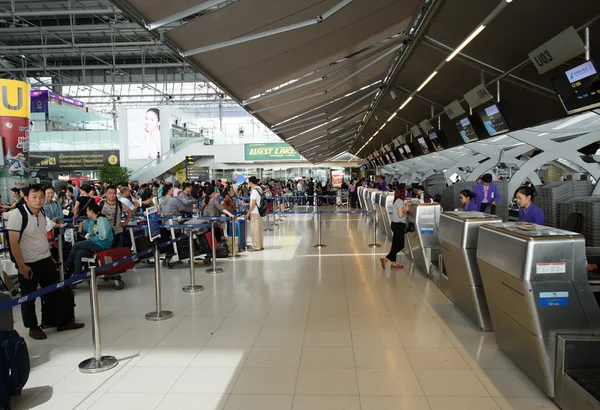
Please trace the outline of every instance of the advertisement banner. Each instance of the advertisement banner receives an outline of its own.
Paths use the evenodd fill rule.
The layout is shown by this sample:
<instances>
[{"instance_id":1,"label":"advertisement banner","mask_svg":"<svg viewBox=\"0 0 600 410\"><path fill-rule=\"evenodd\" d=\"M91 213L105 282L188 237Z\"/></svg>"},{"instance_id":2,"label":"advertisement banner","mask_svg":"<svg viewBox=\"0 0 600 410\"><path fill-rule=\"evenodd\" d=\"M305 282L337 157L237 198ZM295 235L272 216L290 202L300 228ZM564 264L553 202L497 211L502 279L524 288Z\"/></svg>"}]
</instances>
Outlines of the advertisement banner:
<instances>
[{"instance_id":1,"label":"advertisement banner","mask_svg":"<svg viewBox=\"0 0 600 410\"><path fill-rule=\"evenodd\" d=\"M4 176L19 178L24 178L28 176L29 160L29 139L30 123L29 119L30 105L30 85L24 82L12 80L0 80L0 84L2 104L0 104L0 135L2 138L3 149L5 157L5 165Z\"/></svg>"},{"instance_id":2,"label":"advertisement banner","mask_svg":"<svg viewBox=\"0 0 600 410\"><path fill-rule=\"evenodd\" d=\"M120 162L119 155L119 151L113 150L109 151L70 151L66 153L58 152L36 152L32 154L31 162L31 166L43 170L55 171L64 170L97 170L102 167L112 165L119 166Z\"/></svg>"},{"instance_id":3,"label":"advertisement banner","mask_svg":"<svg viewBox=\"0 0 600 410\"><path fill-rule=\"evenodd\" d=\"M136 108L127 110L127 134L128 160L148 160L157 158L161 150L160 112L159 108L146 108L140 109Z\"/></svg>"},{"instance_id":4,"label":"advertisement banner","mask_svg":"<svg viewBox=\"0 0 600 410\"><path fill-rule=\"evenodd\" d=\"M48 104L48 90L32 90L30 94L31 98L30 108L32 113L44 113L48 112L47 106Z\"/></svg>"},{"instance_id":5,"label":"advertisement banner","mask_svg":"<svg viewBox=\"0 0 600 410\"><path fill-rule=\"evenodd\" d=\"M292 147L285 143L264 143L260 144L245 144L245 161L274 161L297 160L301 159L300 154Z\"/></svg>"}]
</instances>

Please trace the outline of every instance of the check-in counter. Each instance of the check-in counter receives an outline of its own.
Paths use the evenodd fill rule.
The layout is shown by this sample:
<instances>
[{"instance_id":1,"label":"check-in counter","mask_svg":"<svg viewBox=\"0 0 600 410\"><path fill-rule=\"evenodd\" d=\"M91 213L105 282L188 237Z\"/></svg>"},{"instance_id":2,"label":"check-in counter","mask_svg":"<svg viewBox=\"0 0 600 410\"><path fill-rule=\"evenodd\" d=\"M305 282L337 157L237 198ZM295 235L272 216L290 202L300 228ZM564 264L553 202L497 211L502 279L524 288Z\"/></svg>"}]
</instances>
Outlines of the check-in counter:
<instances>
[{"instance_id":1,"label":"check-in counter","mask_svg":"<svg viewBox=\"0 0 600 410\"><path fill-rule=\"evenodd\" d=\"M479 228L485 224L497 224L502 223L502 219L498 216L477 212L450 211L441 213L439 228L439 240L442 250L445 272L440 272L440 287L467 316L480 328L485 331L492 331L492 324L477 262L477 247Z\"/></svg>"},{"instance_id":2,"label":"check-in counter","mask_svg":"<svg viewBox=\"0 0 600 410\"><path fill-rule=\"evenodd\" d=\"M392 231L391 230L392 216L394 211L393 205L394 199L394 193L388 193L385 197L385 207L386 223L389 228L389 238L392 239L393 235Z\"/></svg>"},{"instance_id":3,"label":"check-in counter","mask_svg":"<svg viewBox=\"0 0 600 410\"><path fill-rule=\"evenodd\" d=\"M502 350L550 397L555 397L555 372L557 348L557 335L600 335L600 310L589 285L587 276L585 239L582 235L549 227L510 222L501 224L482 225L479 232L477 257L486 297L497 341Z\"/></svg>"},{"instance_id":4,"label":"check-in counter","mask_svg":"<svg viewBox=\"0 0 600 410\"><path fill-rule=\"evenodd\" d=\"M388 192L380 192L379 198L377 200L377 207L379 211L378 227L381 231L386 233L386 236L390 239L392 238L391 223L389 217L387 213L386 203L386 199L389 194Z\"/></svg>"},{"instance_id":5,"label":"check-in counter","mask_svg":"<svg viewBox=\"0 0 600 410\"><path fill-rule=\"evenodd\" d=\"M380 206L381 196L382 196L382 192L378 190L377 190L372 193L373 209L375 210L376 216L377 216L375 220L378 226L377 230L381 231L379 232L384 231L383 222L383 217L382 210Z\"/></svg>"},{"instance_id":6,"label":"check-in counter","mask_svg":"<svg viewBox=\"0 0 600 410\"><path fill-rule=\"evenodd\" d=\"M416 242L410 239L411 254L414 260L415 265L425 274L431 277L434 282L439 286L439 257L441 253L438 235L438 230L441 208L438 203L427 203L423 204L416 202L411 202L409 221L414 222L415 226L415 234ZM431 267L432 263L437 268L432 270Z\"/></svg>"},{"instance_id":7,"label":"check-in counter","mask_svg":"<svg viewBox=\"0 0 600 410\"><path fill-rule=\"evenodd\" d=\"M357 188L357 195L359 203L359 205L362 210L366 210L367 209L365 203L364 197L365 191L365 187L360 186L360 187Z\"/></svg>"}]
</instances>

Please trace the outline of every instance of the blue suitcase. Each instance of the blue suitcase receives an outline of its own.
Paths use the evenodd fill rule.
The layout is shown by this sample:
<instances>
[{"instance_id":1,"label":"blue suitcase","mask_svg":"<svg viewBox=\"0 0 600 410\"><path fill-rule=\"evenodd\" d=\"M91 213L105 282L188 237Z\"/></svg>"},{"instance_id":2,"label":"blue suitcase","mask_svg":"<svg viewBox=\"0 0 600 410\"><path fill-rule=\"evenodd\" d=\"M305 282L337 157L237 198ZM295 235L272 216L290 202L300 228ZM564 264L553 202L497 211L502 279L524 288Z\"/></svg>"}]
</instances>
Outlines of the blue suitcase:
<instances>
[{"instance_id":1,"label":"blue suitcase","mask_svg":"<svg viewBox=\"0 0 600 410\"><path fill-rule=\"evenodd\" d=\"M239 249L246 249L246 221L242 219L238 219L236 222L236 243ZM232 221L229 221L227 227L227 235L231 237L232 235Z\"/></svg>"}]
</instances>

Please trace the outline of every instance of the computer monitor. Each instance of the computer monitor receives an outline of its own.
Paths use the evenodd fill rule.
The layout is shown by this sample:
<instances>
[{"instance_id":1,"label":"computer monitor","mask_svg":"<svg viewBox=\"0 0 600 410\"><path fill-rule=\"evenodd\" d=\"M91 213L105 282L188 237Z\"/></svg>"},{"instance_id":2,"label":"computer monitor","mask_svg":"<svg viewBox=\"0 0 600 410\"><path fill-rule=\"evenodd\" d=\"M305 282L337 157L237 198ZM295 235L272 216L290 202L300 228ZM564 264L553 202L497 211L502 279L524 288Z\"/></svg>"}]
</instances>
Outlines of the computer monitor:
<instances>
[{"instance_id":1,"label":"computer monitor","mask_svg":"<svg viewBox=\"0 0 600 410\"><path fill-rule=\"evenodd\" d=\"M408 158L414 158L414 155L411 149L410 144L405 144L404 149Z\"/></svg>"},{"instance_id":2,"label":"computer monitor","mask_svg":"<svg viewBox=\"0 0 600 410\"><path fill-rule=\"evenodd\" d=\"M430 150L425 139L425 137L419 137L417 140L420 148L423 154L429 154L430 152Z\"/></svg>"},{"instance_id":3,"label":"computer monitor","mask_svg":"<svg viewBox=\"0 0 600 410\"><path fill-rule=\"evenodd\" d=\"M510 131L510 127L500 108L498 104L494 104L477 110L477 114L482 122L486 132L489 137Z\"/></svg>"},{"instance_id":4,"label":"computer monitor","mask_svg":"<svg viewBox=\"0 0 600 410\"><path fill-rule=\"evenodd\" d=\"M595 108L600 107L600 55L586 62L570 69L558 75L551 80L553 86L565 110L568 114L572 114Z\"/></svg>"},{"instance_id":5,"label":"computer monitor","mask_svg":"<svg viewBox=\"0 0 600 410\"><path fill-rule=\"evenodd\" d=\"M475 141L478 139L478 135L475 129L475 127L471 117L464 117L456 120L456 126L462 139L464 143L467 143Z\"/></svg>"},{"instance_id":6,"label":"computer monitor","mask_svg":"<svg viewBox=\"0 0 600 410\"><path fill-rule=\"evenodd\" d=\"M440 132L436 130L432 131L428 134L428 136L429 141L430 139L431 145L435 151L440 151L444 149L444 145L442 141L443 137L439 134Z\"/></svg>"}]
</instances>

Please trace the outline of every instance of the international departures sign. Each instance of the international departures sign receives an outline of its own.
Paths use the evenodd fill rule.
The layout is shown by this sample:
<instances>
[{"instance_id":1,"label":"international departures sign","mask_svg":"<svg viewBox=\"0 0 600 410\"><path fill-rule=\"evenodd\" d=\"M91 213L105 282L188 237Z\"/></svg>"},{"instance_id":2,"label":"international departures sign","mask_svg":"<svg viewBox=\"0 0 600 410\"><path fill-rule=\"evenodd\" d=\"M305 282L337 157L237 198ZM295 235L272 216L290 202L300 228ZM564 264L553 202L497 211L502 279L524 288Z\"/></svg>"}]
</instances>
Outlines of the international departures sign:
<instances>
[{"instance_id":1,"label":"international departures sign","mask_svg":"<svg viewBox=\"0 0 600 410\"><path fill-rule=\"evenodd\" d=\"M245 144L245 161L252 161L297 160L301 159L300 154L292 147L285 143L264 143L262 144Z\"/></svg>"}]
</instances>

